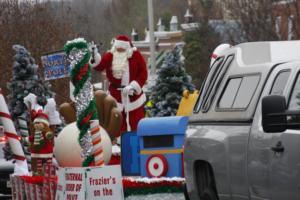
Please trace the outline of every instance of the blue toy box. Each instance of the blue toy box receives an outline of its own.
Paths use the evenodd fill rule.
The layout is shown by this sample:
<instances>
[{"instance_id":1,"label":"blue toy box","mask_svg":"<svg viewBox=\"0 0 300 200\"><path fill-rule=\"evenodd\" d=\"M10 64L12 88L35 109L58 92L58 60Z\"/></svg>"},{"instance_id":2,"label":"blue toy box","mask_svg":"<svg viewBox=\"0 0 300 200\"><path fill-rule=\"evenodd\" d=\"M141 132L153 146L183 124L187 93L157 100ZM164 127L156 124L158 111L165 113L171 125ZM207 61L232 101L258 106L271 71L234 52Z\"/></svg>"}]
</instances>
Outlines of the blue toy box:
<instances>
[{"instance_id":1,"label":"blue toy box","mask_svg":"<svg viewBox=\"0 0 300 200\"><path fill-rule=\"evenodd\" d=\"M188 121L188 117L182 116L173 116L171 117L166 117L146 118L141 120L138 125L137 134L139 140L140 152L140 170L141 176L148 177L159 177L163 176L168 177L183 177L183 146L185 134L187 127Z\"/></svg>"},{"instance_id":2,"label":"blue toy box","mask_svg":"<svg viewBox=\"0 0 300 200\"><path fill-rule=\"evenodd\" d=\"M139 150L140 152L139 143L138 137L136 133L137 132L126 132L122 134L121 139L121 162L122 174L125 175L140 175L140 161Z\"/></svg>"}]
</instances>

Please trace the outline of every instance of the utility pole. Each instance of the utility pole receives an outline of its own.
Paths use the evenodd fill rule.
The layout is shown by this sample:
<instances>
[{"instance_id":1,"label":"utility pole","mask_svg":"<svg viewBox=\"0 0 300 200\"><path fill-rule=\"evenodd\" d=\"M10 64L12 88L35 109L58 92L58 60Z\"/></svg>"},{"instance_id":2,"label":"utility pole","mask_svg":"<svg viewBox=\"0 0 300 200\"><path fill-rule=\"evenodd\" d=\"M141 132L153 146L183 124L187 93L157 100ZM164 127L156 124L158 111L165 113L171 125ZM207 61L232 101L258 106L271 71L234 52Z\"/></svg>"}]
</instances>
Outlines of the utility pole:
<instances>
[{"instance_id":1,"label":"utility pole","mask_svg":"<svg viewBox=\"0 0 300 200\"><path fill-rule=\"evenodd\" d=\"M151 68L151 72L152 78L154 78L156 74L156 67L155 50L154 32L154 27L153 20L154 22L153 11L153 0L147 0L148 2L148 23L149 29L150 43L149 41L150 46L150 50Z\"/></svg>"}]
</instances>

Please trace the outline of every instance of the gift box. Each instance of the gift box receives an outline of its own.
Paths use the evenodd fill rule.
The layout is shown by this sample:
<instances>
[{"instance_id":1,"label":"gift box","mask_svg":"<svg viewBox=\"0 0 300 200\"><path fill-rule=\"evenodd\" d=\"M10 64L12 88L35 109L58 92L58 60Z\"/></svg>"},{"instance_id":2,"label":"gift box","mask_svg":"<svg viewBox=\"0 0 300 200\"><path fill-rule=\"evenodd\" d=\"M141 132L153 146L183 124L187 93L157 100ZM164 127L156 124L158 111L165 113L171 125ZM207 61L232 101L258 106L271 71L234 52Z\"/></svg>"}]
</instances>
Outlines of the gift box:
<instances>
[{"instance_id":1,"label":"gift box","mask_svg":"<svg viewBox=\"0 0 300 200\"><path fill-rule=\"evenodd\" d=\"M47 166L49 167L45 167L45 175L47 176L12 176L11 178L12 184L12 188L13 200L21 200L25 199L36 200L54 200L55 198L57 182L57 177L55 176L56 172L56 169L51 166Z\"/></svg>"},{"instance_id":2,"label":"gift box","mask_svg":"<svg viewBox=\"0 0 300 200\"><path fill-rule=\"evenodd\" d=\"M26 183L29 185L30 191L30 195L32 199L32 200L36 200L36 191L35 184Z\"/></svg>"},{"instance_id":3,"label":"gift box","mask_svg":"<svg viewBox=\"0 0 300 200\"><path fill-rule=\"evenodd\" d=\"M17 198L17 186L16 177L11 175L10 178L11 183L12 187L11 189L12 193L12 200L16 200Z\"/></svg>"},{"instance_id":4,"label":"gift box","mask_svg":"<svg viewBox=\"0 0 300 200\"><path fill-rule=\"evenodd\" d=\"M32 198L30 188L30 184L29 184L26 182L24 183L25 187L25 191L26 199L30 200L28 199L35 199L33 198Z\"/></svg>"},{"instance_id":5,"label":"gift box","mask_svg":"<svg viewBox=\"0 0 300 200\"><path fill-rule=\"evenodd\" d=\"M35 188L35 192L36 200L43 200L43 185L38 184L34 184Z\"/></svg>"}]
</instances>

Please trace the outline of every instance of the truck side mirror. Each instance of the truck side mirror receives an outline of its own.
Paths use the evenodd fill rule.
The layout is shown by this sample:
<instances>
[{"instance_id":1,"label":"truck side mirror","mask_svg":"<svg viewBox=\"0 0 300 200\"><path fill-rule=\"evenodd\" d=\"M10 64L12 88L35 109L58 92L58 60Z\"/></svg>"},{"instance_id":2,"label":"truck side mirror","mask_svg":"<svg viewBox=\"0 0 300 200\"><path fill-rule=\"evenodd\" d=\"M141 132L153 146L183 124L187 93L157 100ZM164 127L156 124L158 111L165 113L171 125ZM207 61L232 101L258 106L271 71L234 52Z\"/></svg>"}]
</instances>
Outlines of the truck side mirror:
<instances>
[{"instance_id":1,"label":"truck side mirror","mask_svg":"<svg viewBox=\"0 0 300 200\"><path fill-rule=\"evenodd\" d=\"M271 96L267 96L263 97L262 102L262 122L263 130L268 133L273 132L282 132L286 130L287 128L287 119L285 111L286 111L286 101L284 96L276 95L269 95Z\"/></svg>"}]
</instances>

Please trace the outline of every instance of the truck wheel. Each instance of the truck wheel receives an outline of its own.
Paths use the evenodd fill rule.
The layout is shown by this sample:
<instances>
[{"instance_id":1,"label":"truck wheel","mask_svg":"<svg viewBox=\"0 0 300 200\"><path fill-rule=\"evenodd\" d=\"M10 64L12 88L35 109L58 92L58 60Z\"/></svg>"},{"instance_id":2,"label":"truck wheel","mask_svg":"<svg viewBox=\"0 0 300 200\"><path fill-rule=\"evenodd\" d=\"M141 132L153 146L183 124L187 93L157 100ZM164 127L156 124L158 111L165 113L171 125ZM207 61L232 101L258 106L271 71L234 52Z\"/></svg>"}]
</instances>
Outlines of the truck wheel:
<instances>
[{"instance_id":1,"label":"truck wheel","mask_svg":"<svg viewBox=\"0 0 300 200\"><path fill-rule=\"evenodd\" d=\"M211 166L207 162L203 161L200 161L195 163L195 174L196 182L198 193L200 200L218 200L218 198L215 181L213 171Z\"/></svg>"},{"instance_id":2,"label":"truck wheel","mask_svg":"<svg viewBox=\"0 0 300 200\"><path fill-rule=\"evenodd\" d=\"M182 187L184 194L185 200L190 200L189 196L188 195L186 184L185 182L182 186Z\"/></svg>"},{"instance_id":3,"label":"truck wheel","mask_svg":"<svg viewBox=\"0 0 300 200\"><path fill-rule=\"evenodd\" d=\"M207 189L204 189L200 198L202 200L218 200L216 193L213 189L209 188L205 188Z\"/></svg>"}]
</instances>

